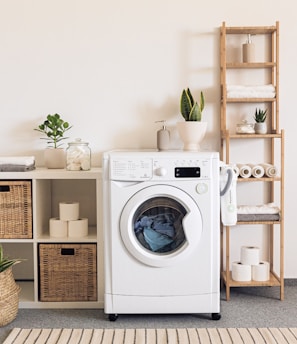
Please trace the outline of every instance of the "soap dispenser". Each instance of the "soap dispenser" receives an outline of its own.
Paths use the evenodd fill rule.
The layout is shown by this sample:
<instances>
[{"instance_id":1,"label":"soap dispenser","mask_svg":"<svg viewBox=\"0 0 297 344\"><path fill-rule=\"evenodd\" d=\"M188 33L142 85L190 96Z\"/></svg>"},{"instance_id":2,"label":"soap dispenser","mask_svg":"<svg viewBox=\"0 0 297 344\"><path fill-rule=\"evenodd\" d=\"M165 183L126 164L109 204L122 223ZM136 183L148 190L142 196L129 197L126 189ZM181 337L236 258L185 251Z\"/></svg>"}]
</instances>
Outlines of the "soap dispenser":
<instances>
[{"instance_id":1,"label":"soap dispenser","mask_svg":"<svg viewBox=\"0 0 297 344\"><path fill-rule=\"evenodd\" d=\"M161 121L156 121L156 123L163 123L162 128L163 129L158 130L157 133L157 147L159 151L164 151L169 149L170 145L170 132L166 129L165 120L159 120Z\"/></svg>"},{"instance_id":2,"label":"soap dispenser","mask_svg":"<svg viewBox=\"0 0 297 344\"><path fill-rule=\"evenodd\" d=\"M242 47L243 49L243 61L244 63L248 63L255 62L255 46L251 39L251 34L248 34L247 36L247 40L245 44L244 43Z\"/></svg>"}]
</instances>

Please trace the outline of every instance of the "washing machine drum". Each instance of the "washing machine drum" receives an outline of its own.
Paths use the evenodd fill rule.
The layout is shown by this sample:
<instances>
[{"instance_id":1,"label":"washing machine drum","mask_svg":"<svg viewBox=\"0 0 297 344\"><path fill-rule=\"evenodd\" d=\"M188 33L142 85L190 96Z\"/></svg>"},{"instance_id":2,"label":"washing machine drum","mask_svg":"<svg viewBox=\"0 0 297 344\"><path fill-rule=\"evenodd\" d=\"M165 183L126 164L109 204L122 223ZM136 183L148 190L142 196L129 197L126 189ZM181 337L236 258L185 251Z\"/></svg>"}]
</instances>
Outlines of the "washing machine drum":
<instances>
[{"instance_id":1,"label":"washing machine drum","mask_svg":"<svg viewBox=\"0 0 297 344\"><path fill-rule=\"evenodd\" d=\"M131 197L125 206L121 215L120 225L121 237L127 249L134 258L147 265L158 267L163 267L173 265L186 258L196 248L199 243L202 231L202 217L198 206L189 195L182 190L176 187L167 185L156 185L142 189Z\"/></svg>"}]
</instances>

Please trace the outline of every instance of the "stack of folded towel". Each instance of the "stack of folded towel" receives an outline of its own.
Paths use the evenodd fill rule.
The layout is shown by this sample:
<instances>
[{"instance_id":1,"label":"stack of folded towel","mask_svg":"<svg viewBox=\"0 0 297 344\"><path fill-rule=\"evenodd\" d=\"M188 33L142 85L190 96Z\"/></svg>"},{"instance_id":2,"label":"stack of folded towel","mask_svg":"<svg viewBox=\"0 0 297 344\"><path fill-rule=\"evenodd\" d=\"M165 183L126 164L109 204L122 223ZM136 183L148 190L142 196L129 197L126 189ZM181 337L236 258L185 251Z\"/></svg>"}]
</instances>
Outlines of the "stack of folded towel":
<instances>
[{"instance_id":1,"label":"stack of folded towel","mask_svg":"<svg viewBox=\"0 0 297 344\"><path fill-rule=\"evenodd\" d=\"M0 157L0 172L21 172L33 170L35 169L35 157L33 156L15 156L11 157Z\"/></svg>"},{"instance_id":2,"label":"stack of folded towel","mask_svg":"<svg viewBox=\"0 0 297 344\"><path fill-rule=\"evenodd\" d=\"M253 86L235 85L227 85L227 98L275 98L275 87L271 84L267 84L269 85L257 85Z\"/></svg>"},{"instance_id":3,"label":"stack of folded towel","mask_svg":"<svg viewBox=\"0 0 297 344\"><path fill-rule=\"evenodd\" d=\"M278 221L280 217L280 208L273 203L269 203L267 204L251 206L247 205L242 205L237 207L238 221Z\"/></svg>"}]
</instances>

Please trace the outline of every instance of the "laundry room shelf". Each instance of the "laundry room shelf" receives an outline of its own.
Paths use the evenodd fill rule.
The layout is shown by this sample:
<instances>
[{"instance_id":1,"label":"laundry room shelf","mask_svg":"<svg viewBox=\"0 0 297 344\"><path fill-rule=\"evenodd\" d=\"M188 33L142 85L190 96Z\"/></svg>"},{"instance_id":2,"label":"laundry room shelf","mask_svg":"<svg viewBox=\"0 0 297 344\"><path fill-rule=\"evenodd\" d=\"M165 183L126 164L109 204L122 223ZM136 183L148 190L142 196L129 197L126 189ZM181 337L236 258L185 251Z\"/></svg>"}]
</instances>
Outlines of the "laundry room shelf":
<instances>
[{"instance_id":1,"label":"laundry room shelf","mask_svg":"<svg viewBox=\"0 0 297 344\"><path fill-rule=\"evenodd\" d=\"M270 274L270 276L269 280L265 281L250 281L242 282L236 281L232 279L231 272L229 272L229 277L228 279L230 287L254 287L259 286L257 287L264 286L270 286L268 287L274 286L278 286L280 285L280 281L276 274L275 275L272 271ZM222 275L222 277L224 280L225 281L227 280L226 276L226 272L225 271Z\"/></svg>"},{"instance_id":2,"label":"laundry room shelf","mask_svg":"<svg viewBox=\"0 0 297 344\"><path fill-rule=\"evenodd\" d=\"M36 168L35 170L26 172L0 172L0 181L27 180L31 182L32 206L32 238L5 238L0 236L1 243L9 256L17 256L26 260L14 267L14 275L17 282L21 287L19 308L103 308L104 302L103 254L102 209L102 168L93 168L88 171L68 171L64 169L56 169ZM94 256L96 260L96 283L97 295L88 301L83 296L75 298L71 301L60 299L56 301L41 301L40 266L40 256L39 251L40 245L50 246L54 244L62 246L69 245L75 247L80 246L84 248L90 246L94 248ZM59 202L79 202L79 218L88 218L88 235L84 237L55 237L49 235L49 219L59 217ZM68 280L72 275L72 269L67 265ZM73 275L78 274L73 266Z\"/></svg>"},{"instance_id":3,"label":"laundry room shelf","mask_svg":"<svg viewBox=\"0 0 297 344\"><path fill-rule=\"evenodd\" d=\"M279 215L279 220L259 221L238 221L235 226L225 226L221 223L221 278L226 290L226 300L230 299L230 287L253 286L277 286L280 290L280 300L284 300L284 139L285 135L284 130L279 128L279 21L272 26L247 26L237 27L227 26L223 21L220 31L220 79L221 87L220 120L221 140L220 157L226 164L235 165L243 161L255 163L268 163L277 167L278 171L277 176L271 177L264 176L260 178L251 177L247 178L238 177L237 184L237 198L238 204L249 204L247 202L276 203L280 210ZM238 262L239 241L248 240L248 245L258 239L256 246L260 246L264 257L270 263L270 278L264 282L238 282L233 280L231 268L233 260ZM247 123L254 122L255 108L267 108L267 121L268 130L266 134L237 134L236 125L244 119ZM255 93L236 94L229 92L236 90L247 90L245 85L266 86L273 87L274 95L266 94L254 96ZM255 48L255 58L249 62L244 61L241 51L242 45L248 35L252 35ZM247 239L247 231L253 231L253 235ZM250 193L252 200L247 198ZM258 234L260 238L255 239ZM237 240L232 239L234 235Z\"/></svg>"}]
</instances>

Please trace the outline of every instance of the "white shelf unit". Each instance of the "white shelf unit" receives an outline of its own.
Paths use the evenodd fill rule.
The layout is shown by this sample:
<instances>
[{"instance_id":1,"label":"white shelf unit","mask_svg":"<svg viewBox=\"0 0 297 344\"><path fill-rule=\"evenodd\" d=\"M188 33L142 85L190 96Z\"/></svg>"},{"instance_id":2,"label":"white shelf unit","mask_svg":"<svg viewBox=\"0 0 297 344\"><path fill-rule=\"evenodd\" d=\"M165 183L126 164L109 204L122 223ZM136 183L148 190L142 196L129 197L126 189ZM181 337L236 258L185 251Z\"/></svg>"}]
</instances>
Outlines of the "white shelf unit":
<instances>
[{"instance_id":1,"label":"white shelf unit","mask_svg":"<svg viewBox=\"0 0 297 344\"><path fill-rule=\"evenodd\" d=\"M280 210L280 219L276 221L240 221L233 227L221 225L221 277L226 289L226 300L230 300L230 287L246 287L275 286L280 287L280 300L284 300L284 130L279 129L279 25L277 21L274 26L244 27L237 27L227 26L223 21L220 32L220 68L221 90L221 159L228 164L240 162L244 159L261 159L266 158L269 163L278 165L280 175L273 178L238 178L238 193L247 186L250 190L255 189L254 196L261 198L265 203L278 202ZM232 239L232 234L240 228L248 230L259 226L263 228L265 232L267 255L270 265L270 280L261 282L257 281L239 282L232 279L230 251L232 246L236 245ZM269 109L267 134L236 134L235 125L240 122L240 115L244 106L249 109L264 106ZM275 98L228 98L227 93L227 86L231 79L241 84L254 82L272 84L275 88ZM256 56L257 62L241 62L241 58L238 52L247 34L253 35L257 42L257 47L260 54ZM241 149L249 145L251 156L243 156ZM241 161L233 160L240 157ZM278 259L275 258L277 252Z\"/></svg>"},{"instance_id":2,"label":"white shelf unit","mask_svg":"<svg viewBox=\"0 0 297 344\"><path fill-rule=\"evenodd\" d=\"M15 278L17 282L21 287L19 308L104 308L104 302L103 251L102 208L102 168L93 168L89 171L69 171L62 169L53 169L37 168L36 170L25 172L0 172L0 180L30 180L32 184L33 239L6 239L0 238L0 241L4 248L6 254L13 257L25 258L25 261L13 267ZM94 243L97 247L97 301L54 302L41 302L39 299L39 270L38 247L39 243L56 243L60 244L79 243ZM80 216L88 218L89 227L87 237L75 238L60 238L50 237L49 232L49 220L50 218L59 216L59 202L79 202Z\"/></svg>"}]
</instances>

